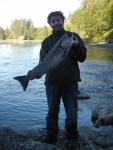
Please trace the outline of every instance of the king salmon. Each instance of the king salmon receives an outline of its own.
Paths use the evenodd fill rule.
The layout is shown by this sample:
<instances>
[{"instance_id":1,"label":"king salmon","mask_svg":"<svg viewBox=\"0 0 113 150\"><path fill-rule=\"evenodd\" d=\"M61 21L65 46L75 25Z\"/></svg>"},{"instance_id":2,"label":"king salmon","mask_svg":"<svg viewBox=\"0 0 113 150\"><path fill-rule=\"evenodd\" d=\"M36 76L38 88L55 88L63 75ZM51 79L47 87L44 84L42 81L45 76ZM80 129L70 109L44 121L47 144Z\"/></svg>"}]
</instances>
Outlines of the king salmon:
<instances>
[{"instance_id":1,"label":"king salmon","mask_svg":"<svg viewBox=\"0 0 113 150\"><path fill-rule=\"evenodd\" d=\"M34 68L29 72L35 75L37 79L41 78L42 76L53 69L59 65L61 61L63 61L69 50L73 44L74 42L74 35L68 36L66 32L61 38L55 45L46 55L42 62L41 62ZM14 79L18 81L19 81L22 86L24 91L26 90L29 82L30 81L29 76L30 75L24 75L22 76L17 76L12 79Z\"/></svg>"}]
</instances>

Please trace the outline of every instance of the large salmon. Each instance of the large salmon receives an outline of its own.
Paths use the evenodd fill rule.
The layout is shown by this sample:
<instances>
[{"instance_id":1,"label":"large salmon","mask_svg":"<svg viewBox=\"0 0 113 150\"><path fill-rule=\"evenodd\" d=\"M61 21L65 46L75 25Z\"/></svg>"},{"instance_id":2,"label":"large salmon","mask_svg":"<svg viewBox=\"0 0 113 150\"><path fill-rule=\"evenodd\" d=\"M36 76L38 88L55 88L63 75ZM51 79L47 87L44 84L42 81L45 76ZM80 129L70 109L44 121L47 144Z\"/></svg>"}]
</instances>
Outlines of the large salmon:
<instances>
[{"instance_id":1,"label":"large salmon","mask_svg":"<svg viewBox=\"0 0 113 150\"><path fill-rule=\"evenodd\" d=\"M55 45L46 55L42 62L41 62L34 68L29 72L31 73L35 74L37 79L41 78L42 76L48 72L53 69L60 64L61 60L62 62L63 60L67 54L72 45L73 45L74 41L74 35L68 36L66 32L61 38ZM29 82L30 81L29 76L30 75L22 75L24 76L19 76L12 78L20 82L22 86L24 91L26 90Z\"/></svg>"}]
</instances>

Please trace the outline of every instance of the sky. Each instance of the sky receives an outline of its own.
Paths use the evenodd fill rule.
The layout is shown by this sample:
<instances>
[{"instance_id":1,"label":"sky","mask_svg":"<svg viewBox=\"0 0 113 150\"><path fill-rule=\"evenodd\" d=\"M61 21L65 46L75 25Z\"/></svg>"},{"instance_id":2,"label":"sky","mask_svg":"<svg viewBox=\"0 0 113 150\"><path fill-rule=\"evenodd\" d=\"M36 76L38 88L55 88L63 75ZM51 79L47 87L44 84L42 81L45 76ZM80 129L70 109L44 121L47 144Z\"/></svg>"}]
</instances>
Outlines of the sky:
<instances>
[{"instance_id":1,"label":"sky","mask_svg":"<svg viewBox=\"0 0 113 150\"><path fill-rule=\"evenodd\" d=\"M81 5L82 0L0 0L0 26L5 29L6 27L10 28L10 27L12 20L14 21L16 19L31 19L35 27L39 27L48 26L47 21L47 17L50 12L55 11L61 11L64 13L65 17L68 17L70 11L72 14L76 9L80 7Z\"/></svg>"}]
</instances>

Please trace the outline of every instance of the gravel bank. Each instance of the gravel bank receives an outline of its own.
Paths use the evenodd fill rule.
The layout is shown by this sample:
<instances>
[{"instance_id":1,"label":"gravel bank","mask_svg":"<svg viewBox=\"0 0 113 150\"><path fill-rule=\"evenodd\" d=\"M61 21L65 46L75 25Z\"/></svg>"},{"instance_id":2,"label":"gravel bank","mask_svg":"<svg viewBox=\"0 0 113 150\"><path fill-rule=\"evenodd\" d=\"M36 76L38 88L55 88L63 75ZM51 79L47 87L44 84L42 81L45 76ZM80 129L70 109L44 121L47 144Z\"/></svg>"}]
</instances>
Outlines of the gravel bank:
<instances>
[{"instance_id":1,"label":"gravel bank","mask_svg":"<svg viewBox=\"0 0 113 150\"><path fill-rule=\"evenodd\" d=\"M97 42L93 43L87 43L84 45L89 46L93 46L102 47L106 47L113 48L113 43L101 42L97 43Z\"/></svg>"}]
</instances>

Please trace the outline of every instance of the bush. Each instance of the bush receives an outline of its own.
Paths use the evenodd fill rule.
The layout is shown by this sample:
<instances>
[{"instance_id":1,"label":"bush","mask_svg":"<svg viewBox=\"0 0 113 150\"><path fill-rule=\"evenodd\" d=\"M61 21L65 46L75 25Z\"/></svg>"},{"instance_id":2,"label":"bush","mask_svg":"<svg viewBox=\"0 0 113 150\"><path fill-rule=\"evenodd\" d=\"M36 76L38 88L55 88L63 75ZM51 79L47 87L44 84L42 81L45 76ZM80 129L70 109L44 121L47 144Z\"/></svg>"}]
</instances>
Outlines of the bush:
<instances>
[{"instance_id":1,"label":"bush","mask_svg":"<svg viewBox=\"0 0 113 150\"><path fill-rule=\"evenodd\" d=\"M107 41L113 39L113 29L111 29L111 30L105 33L104 36Z\"/></svg>"}]
</instances>

